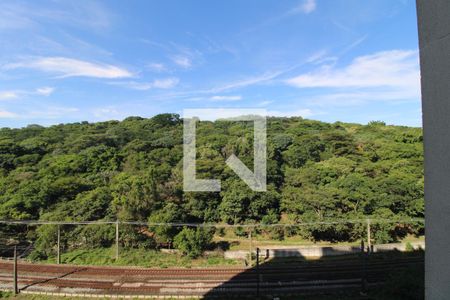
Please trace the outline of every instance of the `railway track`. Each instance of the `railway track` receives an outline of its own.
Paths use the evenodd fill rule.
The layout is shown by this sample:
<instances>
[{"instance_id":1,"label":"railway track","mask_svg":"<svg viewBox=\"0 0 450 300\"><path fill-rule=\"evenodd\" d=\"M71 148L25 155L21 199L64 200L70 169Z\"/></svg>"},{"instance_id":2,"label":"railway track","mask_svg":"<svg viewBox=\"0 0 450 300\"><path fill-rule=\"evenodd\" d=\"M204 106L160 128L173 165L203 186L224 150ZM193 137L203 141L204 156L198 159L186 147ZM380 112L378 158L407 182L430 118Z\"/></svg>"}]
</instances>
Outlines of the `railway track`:
<instances>
[{"instance_id":1,"label":"railway track","mask_svg":"<svg viewBox=\"0 0 450 300\"><path fill-rule=\"evenodd\" d=\"M19 290L33 292L45 292L71 294L132 295L173 295L196 296L254 295L257 288L261 294L279 295L284 294L295 294L337 289L353 289L360 288L362 277L365 277L369 285L378 285L387 280L392 272L408 268L412 266L423 266L423 255L404 258L368 259L364 270L361 259L356 257L345 259L325 261L282 262L268 261L256 268L215 268L193 269L157 269L126 267L107 267L33 264L20 262L18 266ZM0 261L0 289L12 288L12 274L13 266L11 261Z\"/></svg>"}]
</instances>

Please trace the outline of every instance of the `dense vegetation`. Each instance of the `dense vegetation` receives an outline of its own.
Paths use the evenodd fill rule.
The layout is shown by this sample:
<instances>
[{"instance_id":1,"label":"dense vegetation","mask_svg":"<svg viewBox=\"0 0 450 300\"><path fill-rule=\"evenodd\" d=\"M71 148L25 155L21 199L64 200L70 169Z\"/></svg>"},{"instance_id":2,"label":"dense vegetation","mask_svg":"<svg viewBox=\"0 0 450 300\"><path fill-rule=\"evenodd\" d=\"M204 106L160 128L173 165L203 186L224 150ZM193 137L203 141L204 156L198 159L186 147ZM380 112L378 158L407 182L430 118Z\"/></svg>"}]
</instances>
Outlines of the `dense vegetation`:
<instances>
[{"instance_id":1,"label":"dense vegetation","mask_svg":"<svg viewBox=\"0 0 450 300\"><path fill-rule=\"evenodd\" d=\"M176 114L161 114L149 119L130 117L124 120L95 123L84 122L46 127L31 125L21 129L1 128L0 133L0 219L74 221L108 220L133 220L158 223L169 222L220 222L232 224L255 223L290 223L374 218L395 220L407 217L424 217L422 129L399 126L387 126L381 122L372 122L367 125L350 124L337 122L332 124L298 118L268 118L268 192L252 192L223 162L233 152L252 170L253 138L252 124L244 122L204 121L197 124L197 177L222 179L221 193L182 192L182 119ZM162 227L139 228L130 226L121 240L124 246L133 247L139 245L152 248L161 243L173 243L183 251L198 254L194 248L204 248L213 235L212 230ZM308 239L333 241L358 239L364 231L363 224L340 224L261 229L258 233L281 239L287 235L300 235ZM114 227L92 225L79 227L66 227L63 243L88 247L111 245L114 239ZM401 224L374 224L374 239L379 242L391 241L408 233L420 234L424 227ZM35 231L28 230L28 238L36 242L36 256L46 257L55 237L55 226L41 226ZM0 232L19 234L26 231L20 226L11 227L2 226ZM237 234L245 234L238 227Z\"/></svg>"}]
</instances>

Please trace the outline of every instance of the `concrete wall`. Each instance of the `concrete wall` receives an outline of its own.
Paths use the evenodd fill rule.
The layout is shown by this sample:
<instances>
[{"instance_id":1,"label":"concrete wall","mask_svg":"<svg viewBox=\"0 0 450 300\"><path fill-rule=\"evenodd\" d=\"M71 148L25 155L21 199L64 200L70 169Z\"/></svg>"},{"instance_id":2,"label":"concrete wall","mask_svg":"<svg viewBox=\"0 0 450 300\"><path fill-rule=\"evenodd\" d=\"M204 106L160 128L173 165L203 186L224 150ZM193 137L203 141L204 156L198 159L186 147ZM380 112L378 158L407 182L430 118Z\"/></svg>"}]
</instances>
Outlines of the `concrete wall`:
<instances>
[{"instance_id":1,"label":"concrete wall","mask_svg":"<svg viewBox=\"0 0 450 300\"><path fill-rule=\"evenodd\" d=\"M417 0L421 74L423 123L425 155L425 200L426 222L426 236L427 250L425 256L425 281L426 299L450 299L450 163L450 0Z\"/></svg>"},{"instance_id":2,"label":"concrete wall","mask_svg":"<svg viewBox=\"0 0 450 300\"><path fill-rule=\"evenodd\" d=\"M359 253L360 252L360 248L356 246L301 246L303 247L272 249L267 249L261 248L260 253L261 256L269 258L278 257L299 257L318 258L326 256L334 256ZM400 251L405 251L407 247L405 243L393 243L387 244L374 245L373 250L376 252L397 250ZM249 251L242 250L238 251L224 251L224 257L228 259L245 259L249 256ZM414 242L410 245L415 249L425 249L425 242Z\"/></svg>"}]
</instances>

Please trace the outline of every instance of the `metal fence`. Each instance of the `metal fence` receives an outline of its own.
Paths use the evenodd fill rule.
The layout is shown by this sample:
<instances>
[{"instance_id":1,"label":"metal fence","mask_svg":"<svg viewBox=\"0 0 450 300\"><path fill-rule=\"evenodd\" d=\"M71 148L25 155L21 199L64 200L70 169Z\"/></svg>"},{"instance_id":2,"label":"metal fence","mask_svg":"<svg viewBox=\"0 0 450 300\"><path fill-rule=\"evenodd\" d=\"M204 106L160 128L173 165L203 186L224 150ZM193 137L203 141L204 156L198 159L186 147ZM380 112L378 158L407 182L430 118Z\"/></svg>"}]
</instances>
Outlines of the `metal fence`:
<instances>
[{"instance_id":1,"label":"metal fence","mask_svg":"<svg viewBox=\"0 0 450 300\"><path fill-rule=\"evenodd\" d=\"M155 229L174 230L180 230L185 227L192 228L202 228L214 230L216 238L211 248L222 252L235 243L244 243L248 245L245 250L252 254L257 247L264 247L264 243L284 244L278 240L285 236L299 235L305 230L311 231L313 226L317 232L329 230L342 231L350 228L353 233L352 240L357 241L364 240L370 249L378 232L382 230L386 231L385 225L391 228L405 228L418 232L423 229L424 219L418 218L406 218L393 220L370 218L368 219L340 220L287 224L283 223L273 224L235 224L201 223L153 223L134 221L45 221L23 220L6 220L0 221L0 257L12 257L12 246L16 246L19 258L28 258L35 248L44 245L47 256L54 257L56 263L61 263L61 257L62 253L76 249L86 249L107 248L111 249L109 256L117 260L120 256L122 249L146 248L151 249L173 249L172 241L159 240L155 234ZM295 245L302 246L301 242ZM226 231L233 233L227 235ZM265 237L263 242L261 236ZM294 246L291 242L289 246Z\"/></svg>"}]
</instances>

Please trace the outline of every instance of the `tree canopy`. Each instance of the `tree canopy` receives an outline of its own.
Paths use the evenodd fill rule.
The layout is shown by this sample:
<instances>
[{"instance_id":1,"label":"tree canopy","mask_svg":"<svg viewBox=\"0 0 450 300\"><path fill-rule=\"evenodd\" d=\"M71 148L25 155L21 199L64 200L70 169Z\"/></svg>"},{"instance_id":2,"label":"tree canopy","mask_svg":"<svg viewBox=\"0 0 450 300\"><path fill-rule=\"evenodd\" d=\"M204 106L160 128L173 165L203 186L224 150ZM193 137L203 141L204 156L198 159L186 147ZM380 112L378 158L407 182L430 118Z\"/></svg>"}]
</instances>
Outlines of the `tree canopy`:
<instances>
[{"instance_id":1,"label":"tree canopy","mask_svg":"<svg viewBox=\"0 0 450 300\"><path fill-rule=\"evenodd\" d=\"M182 192L183 121L177 114L162 114L151 118L130 117L123 120L93 123L83 122L45 127L34 125L19 129L0 128L0 219L78 221L103 220L133 220L155 222L219 222L231 224L261 223L291 223L374 217L391 219L424 217L422 129L402 126L388 126L381 122L374 122L364 125L337 122L333 124L299 118L268 118L268 160L267 164L268 192L253 192L224 163L232 152L239 157L249 168L253 170L253 126L247 122L202 121L197 124L197 178L222 180L221 193ZM148 228L152 233L139 231L129 239L152 239L156 242L174 242L185 249L203 245L206 234L202 231L167 228ZM282 234L300 234L315 240L354 240L363 229L354 224L302 228ZM394 225L379 225L378 241L389 241L404 233L424 229L419 227L400 229ZM112 235L109 231L83 229L83 233L103 243ZM33 237L44 243L54 233L43 228ZM183 242L177 234L192 238L191 244Z\"/></svg>"}]
</instances>

